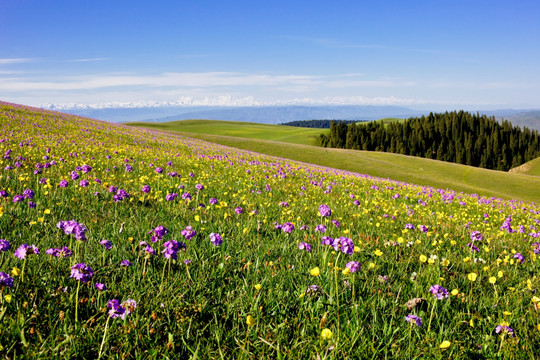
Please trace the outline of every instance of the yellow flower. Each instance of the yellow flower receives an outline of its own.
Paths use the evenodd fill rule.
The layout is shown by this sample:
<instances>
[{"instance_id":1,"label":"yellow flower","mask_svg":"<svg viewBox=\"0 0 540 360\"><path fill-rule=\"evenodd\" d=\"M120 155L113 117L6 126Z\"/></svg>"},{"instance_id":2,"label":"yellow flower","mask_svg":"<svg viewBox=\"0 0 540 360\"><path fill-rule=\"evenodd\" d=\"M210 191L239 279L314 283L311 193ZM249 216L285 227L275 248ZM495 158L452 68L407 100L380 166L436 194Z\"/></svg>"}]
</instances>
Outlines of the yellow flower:
<instances>
[{"instance_id":1,"label":"yellow flower","mask_svg":"<svg viewBox=\"0 0 540 360\"><path fill-rule=\"evenodd\" d=\"M459 291L458 289L453 289L451 292L452 295L454 296L458 295Z\"/></svg>"},{"instance_id":2,"label":"yellow flower","mask_svg":"<svg viewBox=\"0 0 540 360\"><path fill-rule=\"evenodd\" d=\"M495 284L495 283L497 279L497 278L493 276L491 277L490 277L488 281L490 282L488 283L494 284Z\"/></svg>"},{"instance_id":3,"label":"yellow flower","mask_svg":"<svg viewBox=\"0 0 540 360\"><path fill-rule=\"evenodd\" d=\"M471 274L470 272L467 276L468 279L472 282L476 281L477 277L477 274L473 272Z\"/></svg>"},{"instance_id":4,"label":"yellow flower","mask_svg":"<svg viewBox=\"0 0 540 360\"><path fill-rule=\"evenodd\" d=\"M45 209L43 213L46 214L50 214L51 213L50 209Z\"/></svg>"},{"instance_id":5,"label":"yellow flower","mask_svg":"<svg viewBox=\"0 0 540 360\"><path fill-rule=\"evenodd\" d=\"M12 299L12 294L7 294L4 296L4 300L8 303L10 303Z\"/></svg>"},{"instance_id":6,"label":"yellow flower","mask_svg":"<svg viewBox=\"0 0 540 360\"><path fill-rule=\"evenodd\" d=\"M512 314L512 313L508 311L504 311L503 314L506 316L508 316Z\"/></svg>"},{"instance_id":7,"label":"yellow flower","mask_svg":"<svg viewBox=\"0 0 540 360\"><path fill-rule=\"evenodd\" d=\"M19 268L15 267L11 270L11 275L14 276L20 276L21 270Z\"/></svg>"},{"instance_id":8,"label":"yellow flower","mask_svg":"<svg viewBox=\"0 0 540 360\"><path fill-rule=\"evenodd\" d=\"M448 349L446 348L450 347L451 343L450 341L444 340L440 345L439 347L442 349Z\"/></svg>"},{"instance_id":9,"label":"yellow flower","mask_svg":"<svg viewBox=\"0 0 540 360\"><path fill-rule=\"evenodd\" d=\"M375 263L371 262L368 264L368 268L371 269L372 269L377 265Z\"/></svg>"},{"instance_id":10,"label":"yellow flower","mask_svg":"<svg viewBox=\"0 0 540 360\"><path fill-rule=\"evenodd\" d=\"M503 276L503 271L502 270L498 272L497 276L500 278L504 277Z\"/></svg>"},{"instance_id":11,"label":"yellow flower","mask_svg":"<svg viewBox=\"0 0 540 360\"><path fill-rule=\"evenodd\" d=\"M427 260L427 256L423 255L419 255L421 256L419 258L420 262L425 263Z\"/></svg>"},{"instance_id":12,"label":"yellow flower","mask_svg":"<svg viewBox=\"0 0 540 360\"><path fill-rule=\"evenodd\" d=\"M360 247L358 246L354 246L354 252L357 253L361 251Z\"/></svg>"},{"instance_id":13,"label":"yellow flower","mask_svg":"<svg viewBox=\"0 0 540 360\"><path fill-rule=\"evenodd\" d=\"M251 315L247 315L246 319L246 323L248 326L252 326L256 324L256 321Z\"/></svg>"},{"instance_id":14,"label":"yellow flower","mask_svg":"<svg viewBox=\"0 0 540 360\"><path fill-rule=\"evenodd\" d=\"M310 270L310 274L313 276L319 276L320 274L320 269L317 267L314 268Z\"/></svg>"},{"instance_id":15,"label":"yellow flower","mask_svg":"<svg viewBox=\"0 0 540 360\"><path fill-rule=\"evenodd\" d=\"M348 275L350 273L350 269L349 268L345 268L344 270L343 268L342 274L344 275Z\"/></svg>"},{"instance_id":16,"label":"yellow flower","mask_svg":"<svg viewBox=\"0 0 540 360\"><path fill-rule=\"evenodd\" d=\"M262 286L260 283L255 285L254 284L254 288L258 291L261 290Z\"/></svg>"},{"instance_id":17,"label":"yellow flower","mask_svg":"<svg viewBox=\"0 0 540 360\"><path fill-rule=\"evenodd\" d=\"M540 302L540 298L536 296L532 296L534 297L530 300L534 303L536 303Z\"/></svg>"},{"instance_id":18,"label":"yellow flower","mask_svg":"<svg viewBox=\"0 0 540 360\"><path fill-rule=\"evenodd\" d=\"M381 256L383 253L378 249L374 251L374 254L377 256Z\"/></svg>"},{"instance_id":19,"label":"yellow flower","mask_svg":"<svg viewBox=\"0 0 540 360\"><path fill-rule=\"evenodd\" d=\"M324 340L330 340L332 338L333 334L331 330L327 328L326 328L321 331L321 338Z\"/></svg>"}]
</instances>

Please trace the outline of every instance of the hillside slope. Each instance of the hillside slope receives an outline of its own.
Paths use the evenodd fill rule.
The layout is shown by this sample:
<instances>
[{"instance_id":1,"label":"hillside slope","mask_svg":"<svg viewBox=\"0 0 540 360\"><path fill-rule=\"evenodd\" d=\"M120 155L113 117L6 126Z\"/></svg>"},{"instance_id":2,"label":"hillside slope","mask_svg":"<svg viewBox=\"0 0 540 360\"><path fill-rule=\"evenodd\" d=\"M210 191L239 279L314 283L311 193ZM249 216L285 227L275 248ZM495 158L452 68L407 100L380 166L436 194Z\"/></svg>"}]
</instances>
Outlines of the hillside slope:
<instances>
[{"instance_id":1,"label":"hillside slope","mask_svg":"<svg viewBox=\"0 0 540 360\"><path fill-rule=\"evenodd\" d=\"M540 179L526 175L484 169L434 160L389 153L323 148L315 146L303 145L257 139L252 139L218 135L198 134L196 138L224 145L313 164L366 174L377 177L386 178L434 187L509 199L516 199L526 201L540 202ZM158 129L161 124L153 124L152 129ZM181 133L186 136L193 136L193 133Z\"/></svg>"}]
</instances>

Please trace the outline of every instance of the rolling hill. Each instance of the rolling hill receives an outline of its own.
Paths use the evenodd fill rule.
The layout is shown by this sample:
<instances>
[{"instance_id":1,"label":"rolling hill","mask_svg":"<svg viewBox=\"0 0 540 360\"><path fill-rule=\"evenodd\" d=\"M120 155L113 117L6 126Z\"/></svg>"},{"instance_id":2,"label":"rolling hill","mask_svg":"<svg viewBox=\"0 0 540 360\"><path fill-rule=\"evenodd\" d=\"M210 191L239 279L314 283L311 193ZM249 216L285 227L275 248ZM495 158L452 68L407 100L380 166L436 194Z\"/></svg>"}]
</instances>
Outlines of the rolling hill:
<instances>
[{"instance_id":1,"label":"rolling hill","mask_svg":"<svg viewBox=\"0 0 540 360\"><path fill-rule=\"evenodd\" d=\"M233 136L227 136L210 133L206 126L197 125L199 120L185 124L188 131L182 131L182 122L150 124L138 123L131 125L181 134L224 145L308 163L371 175L376 177L387 178L421 185L454 190L502 198L536 202L540 202L540 178L524 174L503 172L421 158L388 153L338 149L330 149L307 145L308 139L301 140L297 135L289 137L295 141L288 141L287 136L268 134L253 136L247 130L238 134L239 123L219 122L220 131L238 132ZM270 128L259 128L270 130L278 127L271 126ZM202 122L199 124L212 124Z\"/></svg>"}]
</instances>

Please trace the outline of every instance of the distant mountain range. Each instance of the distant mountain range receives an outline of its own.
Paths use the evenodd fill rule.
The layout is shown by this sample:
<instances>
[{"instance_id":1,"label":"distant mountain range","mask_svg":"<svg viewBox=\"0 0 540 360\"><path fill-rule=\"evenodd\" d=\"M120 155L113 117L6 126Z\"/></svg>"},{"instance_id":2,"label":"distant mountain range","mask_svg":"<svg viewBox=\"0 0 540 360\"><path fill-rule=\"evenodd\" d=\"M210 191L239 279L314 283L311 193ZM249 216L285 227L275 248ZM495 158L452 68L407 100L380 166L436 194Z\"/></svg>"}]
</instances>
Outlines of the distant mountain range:
<instances>
[{"instance_id":1,"label":"distant mountain range","mask_svg":"<svg viewBox=\"0 0 540 360\"><path fill-rule=\"evenodd\" d=\"M88 108L62 109L61 111L111 122L143 121L150 122L162 122L178 120L195 119L224 120L274 124L278 124L292 121L320 119L353 120L374 120L387 117L404 118L429 114L430 110L416 110L405 107L395 106L347 105L311 106L290 105L292 106L253 106L237 107L229 106L225 107L207 106L192 107L188 106L141 107L129 108L104 108L100 109ZM502 110L468 111L497 117L497 120L505 119L511 121L513 125L524 126L540 131L540 109L525 110L501 109Z\"/></svg>"}]
</instances>

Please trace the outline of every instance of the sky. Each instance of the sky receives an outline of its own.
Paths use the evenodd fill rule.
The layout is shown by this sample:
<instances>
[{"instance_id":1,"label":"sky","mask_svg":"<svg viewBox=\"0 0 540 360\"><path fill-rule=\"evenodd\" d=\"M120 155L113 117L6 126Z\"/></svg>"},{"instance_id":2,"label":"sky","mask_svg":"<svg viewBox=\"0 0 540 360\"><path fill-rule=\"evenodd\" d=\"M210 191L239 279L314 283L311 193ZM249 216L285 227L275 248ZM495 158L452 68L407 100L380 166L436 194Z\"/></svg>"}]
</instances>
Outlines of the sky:
<instances>
[{"instance_id":1,"label":"sky","mask_svg":"<svg viewBox=\"0 0 540 360\"><path fill-rule=\"evenodd\" d=\"M50 0L0 0L0 100L34 106L83 107L190 105L324 105L328 104L395 105L432 110L463 108L501 109L506 108L525 109L540 108L540 1L458 0L319 1L315 0L228 1Z\"/></svg>"}]
</instances>

